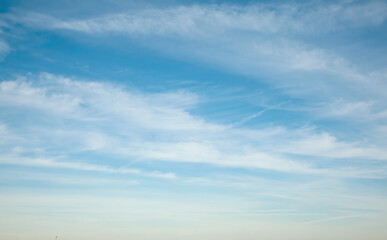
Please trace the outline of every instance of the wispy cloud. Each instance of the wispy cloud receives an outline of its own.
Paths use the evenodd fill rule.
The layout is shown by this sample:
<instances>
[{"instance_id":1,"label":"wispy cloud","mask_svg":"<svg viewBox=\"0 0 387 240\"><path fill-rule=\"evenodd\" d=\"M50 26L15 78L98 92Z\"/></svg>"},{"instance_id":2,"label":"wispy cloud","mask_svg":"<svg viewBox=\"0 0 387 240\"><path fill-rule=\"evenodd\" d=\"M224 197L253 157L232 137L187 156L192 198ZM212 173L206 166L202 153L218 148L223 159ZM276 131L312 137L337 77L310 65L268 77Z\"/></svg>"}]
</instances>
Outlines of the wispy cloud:
<instances>
[{"instance_id":1,"label":"wispy cloud","mask_svg":"<svg viewBox=\"0 0 387 240\"><path fill-rule=\"evenodd\" d=\"M293 173L332 175L352 177L381 177L385 174L383 169L357 167L355 161L352 170L320 168L297 158L291 155L323 157L332 159L343 158L354 158L360 161L387 159L387 155L383 148L357 143L341 141L329 133L317 132L313 129L289 129L279 126L273 129L252 129L214 123L210 123L204 119L193 115L188 111L197 100L198 96L192 93L179 91L172 93L145 94L100 82L79 81L45 73L33 81L21 78L15 81L5 81L0 83L0 93L1 107L14 108L14 113L25 119L25 111L30 112L29 119L34 123L23 126L23 119L3 126L25 141L18 141L23 153L38 154L34 149L38 149L47 155L53 157L84 152L93 152L115 154L136 161L160 161L197 163L228 167L262 169ZM69 167L64 163L52 162L58 167ZM90 168L82 165L76 165L80 168ZM63 122L60 127L56 121ZM50 141L50 148L45 147Z\"/></svg>"},{"instance_id":2,"label":"wispy cloud","mask_svg":"<svg viewBox=\"0 0 387 240\"><path fill-rule=\"evenodd\" d=\"M167 35L173 34L200 37L202 33L209 34L212 30L214 35L220 32L232 30L239 30L263 33L284 33L305 32L316 33L343 30L348 27L353 28L376 25L383 23L387 16L386 12L387 6L384 2L367 2L365 3L340 3L317 6L312 5L292 4L273 5L267 4L256 4L244 6L236 5L201 5L181 6L164 9L149 9L110 14L89 19L73 20L63 20L42 14L30 12L24 14L22 18L12 20L22 21L26 24L39 27L43 27L74 30L91 33L108 32L124 32L132 34Z\"/></svg>"},{"instance_id":3,"label":"wispy cloud","mask_svg":"<svg viewBox=\"0 0 387 240\"><path fill-rule=\"evenodd\" d=\"M150 177L162 178L167 179L175 179L176 175L172 173L164 173L155 171L153 172L145 172L138 169L128 168L125 167L121 168L114 168L104 165L100 165L90 164L79 162L61 161L50 159L46 159L40 158L36 159L32 158L8 156L6 155L0 157L0 163L2 164L19 165L35 167L39 167L58 168L78 170L84 171L88 171L108 173L129 174Z\"/></svg>"},{"instance_id":4,"label":"wispy cloud","mask_svg":"<svg viewBox=\"0 0 387 240\"><path fill-rule=\"evenodd\" d=\"M149 8L126 11L88 18L70 18L66 17L58 18L43 13L19 11L3 16L7 21L21 23L28 27L56 31L70 31L87 34L96 37L108 37L113 35L119 38L126 37L132 38L139 44L170 56L204 62L217 68L259 78L263 81L280 88L288 94L299 97L306 93L309 99L319 96L323 98L340 97L345 93L349 95L357 95L364 100L371 95L383 98L385 85L383 74L374 74L382 70L366 71L360 66L350 61L341 50L309 39L335 33L349 32L350 28L358 31L372 27L379 27L385 23L387 6L384 2L372 1L370 2L346 2L321 4L317 6L310 4L287 3L274 5L270 4L234 5L230 4L216 5L207 4L174 6L167 8ZM267 73L279 73L283 74L278 77L267 77ZM304 76L304 72L319 74ZM333 75L335 84L330 83Z\"/></svg>"},{"instance_id":5,"label":"wispy cloud","mask_svg":"<svg viewBox=\"0 0 387 240\"><path fill-rule=\"evenodd\" d=\"M6 56L7 56L10 51L10 47L8 45L4 40L0 39L0 61L3 61Z\"/></svg>"},{"instance_id":6,"label":"wispy cloud","mask_svg":"<svg viewBox=\"0 0 387 240\"><path fill-rule=\"evenodd\" d=\"M333 101L318 109L320 113L320 117L333 118L343 119L344 118L351 118L352 121L368 122L377 121L387 121L387 111L381 102L371 101L347 101L343 99L338 99Z\"/></svg>"},{"instance_id":7,"label":"wispy cloud","mask_svg":"<svg viewBox=\"0 0 387 240\"><path fill-rule=\"evenodd\" d=\"M283 148L279 147L279 151L284 152L304 155L321 156L335 158L368 158L386 160L387 158L387 152L382 149L368 147L368 148L357 147L355 143L348 143L339 141L333 136L327 133L320 134L309 134L302 139L294 139L294 141L290 142Z\"/></svg>"}]
</instances>

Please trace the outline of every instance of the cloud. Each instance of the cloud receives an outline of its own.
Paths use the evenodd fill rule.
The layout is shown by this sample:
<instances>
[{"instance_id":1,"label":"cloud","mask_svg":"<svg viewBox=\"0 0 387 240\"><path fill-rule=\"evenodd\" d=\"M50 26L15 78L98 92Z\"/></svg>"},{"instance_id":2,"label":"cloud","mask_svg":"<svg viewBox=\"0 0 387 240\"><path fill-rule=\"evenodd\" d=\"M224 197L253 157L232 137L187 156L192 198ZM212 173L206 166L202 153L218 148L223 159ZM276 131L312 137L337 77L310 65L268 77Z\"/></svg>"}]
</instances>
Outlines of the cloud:
<instances>
[{"instance_id":1,"label":"cloud","mask_svg":"<svg viewBox=\"0 0 387 240\"><path fill-rule=\"evenodd\" d=\"M102 82L82 81L45 73L38 76L30 76L11 81L0 82L0 107L11 109L19 121L3 123L3 129L21 139L18 143L4 142L23 151L5 151L4 154L28 154L33 158L47 158L68 157L75 154L84 153L115 156L111 161L117 158L126 160L120 164L135 162L154 161L181 163L208 164L220 167L254 169L263 169L282 172L339 176L377 178L384 176L386 169L363 168L362 163L369 160L387 160L387 154L382 148L361 143L345 142L326 132L318 132L313 129L290 129L280 126L272 128L253 129L239 126L211 123L190 113L189 109L194 108L199 96L185 91L148 94ZM333 159L343 158L358 159L351 164L351 169L344 168L318 167L310 162L295 158L294 154L301 156L312 156ZM78 165L81 163L48 162L46 166L65 167L75 167L86 170L94 168L94 165ZM99 170L120 172L101 165ZM103 162L109 167L109 160ZM24 119L28 119L28 125Z\"/></svg>"},{"instance_id":2,"label":"cloud","mask_svg":"<svg viewBox=\"0 0 387 240\"><path fill-rule=\"evenodd\" d=\"M125 35L136 38L140 37L142 42L148 37L160 37L160 44L149 43L148 47L154 47L160 50L166 47L165 44L173 40L173 45L182 52L177 45L182 45L183 48L196 49L188 54L182 54L186 57L201 48L204 53L214 46L218 63L222 56L221 52L228 52L243 63L248 62L254 66L261 66L269 60L272 64L282 65L293 70L327 70L331 72L356 75L344 58L318 46L308 45L307 41L303 42L305 35L323 34L355 28L374 26L384 23L387 16L387 4L380 2L369 2L365 3L348 3L326 4L317 7L305 4L281 4L277 5L263 4L255 4L246 6L236 5L202 5L178 6L161 9L151 8L104 15L99 17L81 19L60 19L44 14L33 12L17 12L13 15L8 15L9 21L20 22L30 27L54 30L67 30L90 34L110 35L114 34ZM200 55L200 59L208 59ZM192 44L197 46L192 48Z\"/></svg>"},{"instance_id":3,"label":"cloud","mask_svg":"<svg viewBox=\"0 0 387 240\"><path fill-rule=\"evenodd\" d=\"M351 62L343 50L326 43L327 38L331 39L333 34L338 33L348 35L344 40L345 45L354 45L350 35L354 31L366 31L370 28L381 28L386 21L387 3L372 1L370 2L348 2L316 4L254 4L244 5L222 4L218 5L212 4L180 5L163 8L148 8L124 10L118 13L108 13L94 17L55 17L51 15L20 10L4 17L8 22L19 23L30 28L60 32L71 31L71 37L77 38L76 32L94 37L109 37L114 36L115 40L129 38L141 45L171 57L187 59L204 63L227 72L231 71L244 75L251 76L283 90L286 94L312 98L319 96L327 98L355 94L364 98L370 95L384 96L385 77L376 75ZM322 41L312 41L319 37ZM267 77L273 75L281 74L277 77ZM352 52L358 52L355 47ZM333 77L335 84L331 82Z\"/></svg>"},{"instance_id":4,"label":"cloud","mask_svg":"<svg viewBox=\"0 0 387 240\"><path fill-rule=\"evenodd\" d=\"M0 39L0 61L3 61L7 55L8 55L10 51L10 47L9 46L4 40Z\"/></svg>"},{"instance_id":5,"label":"cloud","mask_svg":"<svg viewBox=\"0 0 387 240\"><path fill-rule=\"evenodd\" d=\"M351 118L352 121L369 122L382 122L387 120L387 111L384 107L382 103L375 101L350 101L342 99L337 99L321 107L316 110L321 112L318 114L323 118L331 118L342 119Z\"/></svg>"},{"instance_id":6,"label":"cloud","mask_svg":"<svg viewBox=\"0 0 387 240\"><path fill-rule=\"evenodd\" d=\"M356 144L352 143L340 142L333 136L327 133L323 133L321 134L313 134L309 135L302 139L295 139L291 142L282 147L280 146L278 150L281 152L304 155L318 156L322 157L337 158L361 158L387 160L387 152L382 149L375 148L369 147L365 148L361 147L357 147Z\"/></svg>"},{"instance_id":7,"label":"cloud","mask_svg":"<svg viewBox=\"0 0 387 240\"><path fill-rule=\"evenodd\" d=\"M9 156L0 156L0 164L20 165L27 166L38 167L59 168L86 171L101 172L105 173L128 174L144 176L148 177L152 177L168 179L175 179L176 175L172 173L164 173L156 171L152 172L145 172L137 169L127 168L113 168L108 166L102 165L97 165L84 163L80 162L58 161L56 160L39 158L39 159L28 158Z\"/></svg>"},{"instance_id":8,"label":"cloud","mask_svg":"<svg viewBox=\"0 0 387 240\"><path fill-rule=\"evenodd\" d=\"M387 6L384 2L367 2L365 3L345 3L327 4L318 6L303 4L253 4L245 6L228 4L218 5L203 5L177 6L169 8L159 9L150 8L141 10L131 11L121 13L107 14L103 16L86 19L73 19L61 20L43 14L31 12L24 13L19 19L13 18L14 21L21 21L28 25L54 29L66 29L90 33L121 32L129 34L170 35L198 37L205 35L228 31L246 31L260 33L281 33L308 32L312 33L329 32L380 24L384 22L387 16L386 12Z\"/></svg>"},{"instance_id":9,"label":"cloud","mask_svg":"<svg viewBox=\"0 0 387 240\"><path fill-rule=\"evenodd\" d=\"M129 93L120 88L114 87L108 84L103 84L95 82L90 82L72 81L67 78L46 74L42 74L41 79L49 84L39 87L32 86L32 82L26 82L21 79L18 81L5 81L0 83L1 94L0 98L4 104L10 104L16 106L24 106L44 111L69 118L78 118L86 121L101 120L112 117L120 117L128 123L135 121L134 124L141 125L146 128L152 128L162 130L182 130L186 129L193 130L219 128L219 126L206 123L199 119L195 118L186 112L182 107L193 104L196 100L198 96L180 91L171 93L157 94L149 94L139 95L133 92ZM60 93L55 93L59 89ZM91 119L89 116L95 116Z\"/></svg>"}]
</instances>

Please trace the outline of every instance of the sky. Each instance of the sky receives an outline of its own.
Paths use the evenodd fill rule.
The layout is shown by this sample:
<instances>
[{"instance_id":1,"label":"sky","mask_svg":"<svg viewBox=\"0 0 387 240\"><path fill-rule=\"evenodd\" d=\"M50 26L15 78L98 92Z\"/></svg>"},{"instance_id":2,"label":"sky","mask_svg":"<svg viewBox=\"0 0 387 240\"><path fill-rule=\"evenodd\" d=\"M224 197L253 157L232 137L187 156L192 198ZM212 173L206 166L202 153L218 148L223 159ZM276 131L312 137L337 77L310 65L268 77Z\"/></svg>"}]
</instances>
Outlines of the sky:
<instances>
[{"instance_id":1,"label":"sky","mask_svg":"<svg viewBox=\"0 0 387 240\"><path fill-rule=\"evenodd\" d=\"M162 239L246 240L259 239L277 240L342 239L387 239L387 34L387 1L199 1L156 0L147 1L1 0L0 9L0 238L10 240L33 239L94 239L139 240Z\"/></svg>"}]
</instances>

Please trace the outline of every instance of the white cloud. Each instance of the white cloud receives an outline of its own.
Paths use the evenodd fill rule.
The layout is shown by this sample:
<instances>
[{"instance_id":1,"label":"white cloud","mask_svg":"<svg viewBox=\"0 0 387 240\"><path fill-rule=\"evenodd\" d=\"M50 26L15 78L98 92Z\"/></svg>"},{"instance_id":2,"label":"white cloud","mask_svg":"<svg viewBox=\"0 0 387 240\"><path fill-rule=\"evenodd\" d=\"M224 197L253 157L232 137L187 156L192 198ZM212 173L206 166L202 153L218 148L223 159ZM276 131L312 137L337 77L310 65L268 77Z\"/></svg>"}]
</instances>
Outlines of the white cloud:
<instances>
[{"instance_id":1,"label":"white cloud","mask_svg":"<svg viewBox=\"0 0 387 240\"><path fill-rule=\"evenodd\" d=\"M172 93L145 94L100 82L79 81L49 74L43 74L37 79L32 76L34 81L21 79L14 81L0 82L0 107L12 107L19 118L18 122L6 123L7 131L29 141L20 141L14 147L19 146L23 149L22 153L37 156L61 157L82 152L112 154L131 161L161 161L199 163L228 167L263 169L294 173L317 174L356 177L381 177L385 174L383 169L357 167L357 161L378 160L387 160L387 153L380 147L342 141L325 132L318 132L314 129L287 129L283 127L252 129L212 123L190 114L188 110L198 100L196 94L179 91ZM290 154L321 157L333 159L340 158L357 159L345 174L341 173L340 169L318 168L311 164L296 159ZM58 167L71 167L61 162L47 162L48 167L51 163ZM87 170L95 167L76 164L78 168ZM29 123L25 125L24 120L28 115ZM183 104L179 104L177 99L182 99ZM107 159L104 163L109 166ZM109 170L102 166L105 171Z\"/></svg>"},{"instance_id":2,"label":"white cloud","mask_svg":"<svg viewBox=\"0 0 387 240\"><path fill-rule=\"evenodd\" d=\"M212 58L202 58L204 53L213 48L209 55L215 51L216 62L224 64L223 55L228 52L227 56L236 59L231 66L239 62L252 64L252 69L264 65L268 61L274 65L294 70L327 70L331 72L347 75L357 76L356 71L350 67L348 62L343 58L318 46L310 46L302 43L303 36L293 37L294 33L304 35L336 31L382 24L387 16L387 4L380 2L369 2L365 3L346 3L328 4L316 7L307 5L297 4L292 5L286 4L279 5L259 4L245 6L231 5L203 5L179 6L163 9L146 9L105 15L100 17L85 19L61 19L34 12L20 12L7 17L12 21L21 22L28 26L55 30L58 29L76 31L91 34L109 34L114 33L137 37L161 37L159 44L149 43L149 47L157 48L162 51L165 47L177 49L186 57L198 51L203 53L197 56L203 60ZM183 53L188 47L196 50ZM171 39L175 39L171 46L167 44ZM141 39L142 43L147 44L145 39ZM295 38L302 41L298 43ZM182 45L182 50L177 46Z\"/></svg>"},{"instance_id":3,"label":"white cloud","mask_svg":"<svg viewBox=\"0 0 387 240\"><path fill-rule=\"evenodd\" d=\"M138 169L128 168L114 168L104 165L98 165L79 162L59 161L51 159L43 158L34 158L18 157L10 156L4 155L6 156L0 156L0 163L2 164L19 165L37 167L60 168L77 170L88 171L100 172L107 173L130 174L139 175L148 177L152 177L168 179L175 179L176 175L173 173L164 173L156 171L150 172L142 171Z\"/></svg>"},{"instance_id":4,"label":"white cloud","mask_svg":"<svg viewBox=\"0 0 387 240\"><path fill-rule=\"evenodd\" d=\"M300 139L293 139L293 141L289 142L285 145L278 148L279 152L291 153L295 154L317 156L333 158L359 158L387 160L387 151L379 148L366 147L356 146L358 144L352 143L348 143L339 141L333 136L327 133L323 133L321 134L312 134Z\"/></svg>"},{"instance_id":5,"label":"white cloud","mask_svg":"<svg viewBox=\"0 0 387 240\"><path fill-rule=\"evenodd\" d=\"M366 3L342 3L314 6L303 4L282 4L278 5L262 4L254 4L245 6L231 5L200 5L182 6L160 9L148 9L124 12L124 13L107 14L103 16L86 19L62 20L38 13L30 12L25 13L18 19L12 15L8 17L15 21L21 21L26 24L41 27L75 30L89 33L120 32L131 34L170 35L200 37L210 34L217 34L224 31L237 30L264 33L313 32L327 32L372 25L377 25L383 23L387 16L387 5L383 2L368 2Z\"/></svg>"},{"instance_id":6,"label":"white cloud","mask_svg":"<svg viewBox=\"0 0 387 240\"><path fill-rule=\"evenodd\" d=\"M319 113L320 117L333 118L351 118L352 121L372 122L379 121L383 121L387 120L387 111L381 103L373 101L349 101L342 99L338 99L331 102L320 108L316 108Z\"/></svg>"},{"instance_id":7,"label":"white cloud","mask_svg":"<svg viewBox=\"0 0 387 240\"><path fill-rule=\"evenodd\" d=\"M324 95L341 95L345 92L355 92L360 96L365 92L369 95L385 96L379 87L381 81L350 61L338 51L316 41L307 41L310 36L316 37L359 28L366 28L385 24L387 4L383 2L372 1L363 3L353 2L328 3L317 6L310 4L283 4L217 5L208 4L184 6L174 6L167 8L148 8L125 11L88 18L58 18L40 13L18 11L5 17L8 21L21 23L29 27L53 30L68 30L100 37L113 36L120 37L124 36L132 38L140 44L172 57L182 58L206 63L226 71L231 71L250 76L259 77L259 79L277 87L281 87L289 94L301 95L306 92L311 96ZM335 84L330 83L329 77L304 76L304 72L324 73L335 76ZM284 74L275 79L263 77L267 72Z\"/></svg>"},{"instance_id":8,"label":"white cloud","mask_svg":"<svg viewBox=\"0 0 387 240\"><path fill-rule=\"evenodd\" d=\"M43 73L40 77L45 85L41 87L37 86L31 86L32 82L26 82L21 79L18 81L5 81L0 83L0 99L3 105L25 106L54 113L67 118L76 118L87 121L100 120L118 117L127 124L131 123L147 128L170 130L194 130L217 129L221 126L206 123L202 120L194 117L186 112L183 108L191 105L196 102L197 96L185 92L179 91L172 93L139 95L133 92L127 92L120 88L114 87L108 84L93 82L70 81L70 79Z\"/></svg>"}]
</instances>

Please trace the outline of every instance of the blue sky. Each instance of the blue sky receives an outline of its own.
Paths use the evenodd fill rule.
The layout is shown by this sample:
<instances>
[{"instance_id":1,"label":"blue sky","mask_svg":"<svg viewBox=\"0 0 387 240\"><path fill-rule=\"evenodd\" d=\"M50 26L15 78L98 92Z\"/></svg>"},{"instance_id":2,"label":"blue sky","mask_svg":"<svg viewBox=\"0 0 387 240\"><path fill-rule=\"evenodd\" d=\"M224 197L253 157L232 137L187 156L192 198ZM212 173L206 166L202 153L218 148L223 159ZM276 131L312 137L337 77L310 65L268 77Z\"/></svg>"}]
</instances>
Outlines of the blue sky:
<instances>
[{"instance_id":1,"label":"blue sky","mask_svg":"<svg viewBox=\"0 0 387 240\"><path fill-rule=\"evenodd\" d=\"M289 239L386 239L387 209L387 66L387 3L382 1L147 1L2 1L0 11L0 239L53 239L57 235L62 239Z\"/></svg>"}]
</instances>

